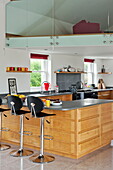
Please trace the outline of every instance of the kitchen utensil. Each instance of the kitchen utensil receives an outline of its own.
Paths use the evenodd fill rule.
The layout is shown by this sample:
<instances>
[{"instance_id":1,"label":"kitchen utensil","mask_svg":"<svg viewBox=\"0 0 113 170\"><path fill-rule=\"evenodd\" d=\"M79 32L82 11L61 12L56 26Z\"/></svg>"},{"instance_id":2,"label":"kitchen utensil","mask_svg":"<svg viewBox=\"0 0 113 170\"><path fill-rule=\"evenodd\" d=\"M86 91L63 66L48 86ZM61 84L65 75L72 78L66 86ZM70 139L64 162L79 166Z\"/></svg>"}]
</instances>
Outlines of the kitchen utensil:
<instances>
[{"instance_id":1,"label":"kitchen utensil","mask_svg":"<svg viewBox=\"0 0 113 170\"><path fill-rule=\"evenodd\" d=\"M55 93L58 93L59 91L59 86L56 85L55 88Z\"/></svg>"},{"instance_id":2,"label":"kitchen utensil","mask_svg":"<svg viewBox=\"0 0 113 170\"><path fill-rule=\"evenodd\" d=\"M77 92L76 85L77 84L72 84L70 88L69 86L69 90L73 93L76 93Z\"/></svg>"},{"instance_id":3,"label":"kitchen utensil","mask_svg":"<svg viewBox=\"0 0 113 170\"><path fill-rule=\"evenodd\" d=\"M75 68L74 67L70 67L68 70L68 72L75 72Z\"/></svg>"},{"instance_id":4,"label":"kitchen utensil","mask_svg":"<svg viewBox=\"0 0 113 170\"><path fill-rule=\"evenodd\" d=\"M102 89L105 89L106 87L104 82L103 79L101 79Z\"/></svg>"},{"instance_id":5,"label":"kitchen utensil","mask_svg":"<svg viewBox=\"0 0 113 170\"><path fill-rule=\"evenodd\" d=\"M55 106L62 105L62 104L61 100L60 102L56 102L54 101L50 103Z\"/></svg>"},{"instance_id":6,"label":"kitchen utensil","mask_svg":"<svg viewBox=\"0 0 113 170\"><path fill-rule=\"evenodd\" d=\"M67 67L63 67L62 70L62 71L67 72Z\"/></svg>"},{"instance_id":7,"label":"kitchen utensil","mask_svg":"<svg viewBox=\"0 0 113 170\"><path fill-rule=\"evenodd\" d=\"M50 100L47 99L46 102L46 107L50 107Z\"/></svg>"}]
</instances>

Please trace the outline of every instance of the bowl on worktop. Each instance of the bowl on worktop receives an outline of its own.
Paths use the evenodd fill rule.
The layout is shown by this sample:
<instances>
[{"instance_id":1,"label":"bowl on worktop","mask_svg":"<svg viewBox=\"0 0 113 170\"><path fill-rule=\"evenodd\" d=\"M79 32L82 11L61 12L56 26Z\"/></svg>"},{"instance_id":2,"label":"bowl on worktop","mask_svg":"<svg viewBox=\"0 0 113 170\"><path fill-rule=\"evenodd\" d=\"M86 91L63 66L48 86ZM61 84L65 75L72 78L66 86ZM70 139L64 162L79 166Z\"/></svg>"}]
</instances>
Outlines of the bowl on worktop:
<instances>
[{"instance_id":1,"label":"bowl on worktop","mask_svg":"<svg viewBox=\"0 0 113 170\"><path fill-rule=\"evenodd\" d=\"M63 102L59 99L54 99L56 100L51 100L51 105L58 106L56 105L61 105L62 103Z\"/></svg>"},{"instance_id":2,"label":"bowl on worktop","mask_svg":"<svg viewBox=\"0 0 113 170\"><path fill-rule=\"evenodd\" d=\"M62 101L55 101L51 102L51 105L55 106L62 105Z\"/></svg>"},{"instance_id":3,"label":"bowl on worktop","mask_svg":"<svg viewBox=\"0 0 113 170\"><path fill-rule=\"evenodd\" d=\"M63 102L59 99L41 99L43 102L45 106L46 104L46 100L50 100L50 104L53 105L61 105L62 103Z\"/></svg>"}]
</instances>

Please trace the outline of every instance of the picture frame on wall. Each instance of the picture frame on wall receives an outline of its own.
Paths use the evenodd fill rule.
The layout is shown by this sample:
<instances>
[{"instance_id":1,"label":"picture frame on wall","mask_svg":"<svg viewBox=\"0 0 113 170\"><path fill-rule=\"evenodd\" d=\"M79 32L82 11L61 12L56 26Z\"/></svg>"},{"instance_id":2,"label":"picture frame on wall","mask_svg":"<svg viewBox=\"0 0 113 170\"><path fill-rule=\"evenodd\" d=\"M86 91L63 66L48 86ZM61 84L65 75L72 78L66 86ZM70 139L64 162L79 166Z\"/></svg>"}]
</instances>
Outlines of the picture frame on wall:
<instances>
[{"instance_id":1,"label":"picture frame on wall","mask_svg":"<svg viewBox=\"0 0 113 170\"><path fill-rule=\"evenodd\" d=\"M13 95L17 94L17 88L16 79L14 78L8 78L9 92L9 94Z\"/></svg>"}]
</instances>

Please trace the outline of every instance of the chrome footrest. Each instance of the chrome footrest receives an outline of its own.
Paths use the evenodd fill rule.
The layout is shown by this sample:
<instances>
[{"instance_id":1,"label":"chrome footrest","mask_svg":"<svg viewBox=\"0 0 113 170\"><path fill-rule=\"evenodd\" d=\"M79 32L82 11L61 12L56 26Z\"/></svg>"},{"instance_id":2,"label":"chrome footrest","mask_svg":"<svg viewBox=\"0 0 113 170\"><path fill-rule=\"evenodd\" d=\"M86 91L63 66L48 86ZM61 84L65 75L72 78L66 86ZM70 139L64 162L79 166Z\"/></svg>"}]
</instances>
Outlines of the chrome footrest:
<instances>
[{"instance_id":1,"label":"chrome footrest","mask_svg":"<svg viewBox=\"0 0 113 170\"><path fill-rule=\"evenodd\" d=\"M45 135L43 136L44 140L53 140L54 139L53 136L49 135ZM38 136L39 138L41 137L39 136Z\"/></svg>"},{"instance_id":2,"label":"chrome footrest","mask_svg":"<svg viewBox=\"0 0 113 170\"><path fill-rule=\"evenodd\" d=\"M24 131L23 135L31 136L32 134L32 132L28 131ZM21 134L20 131L19 134Z\"/></svg>"},{"instance_id":3,"label":"chrome footrest","mask_svg":"<svg viewBox=\"0 0 113 170\"><path fill-rule=\"evenodd\" d=\"M0 131L6 131L6 132L11 130L8 128L1 128Z\"/></svg>"}]
</instances>

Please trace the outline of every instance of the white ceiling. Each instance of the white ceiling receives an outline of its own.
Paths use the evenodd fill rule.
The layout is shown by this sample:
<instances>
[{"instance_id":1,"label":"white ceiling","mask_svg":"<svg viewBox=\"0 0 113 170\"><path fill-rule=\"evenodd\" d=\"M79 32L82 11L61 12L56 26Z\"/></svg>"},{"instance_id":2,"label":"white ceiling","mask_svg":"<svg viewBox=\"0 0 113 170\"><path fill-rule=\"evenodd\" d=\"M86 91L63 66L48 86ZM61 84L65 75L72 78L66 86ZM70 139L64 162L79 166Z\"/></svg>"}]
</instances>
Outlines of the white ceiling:
<instances>
[{"instance_id":1,"label":"white ceiling","mask_svg":"<svg viewBox=\"0 0 113 170\"><path fill-rule=\"evenodd\" d=\"M108 12L109 14L109 26L111 27L113 24L113 0L21 0L19 1L13 1L8 4L8 6L12 6L16 8L24 9L24 10L39 14L45 16L63 21L74 25L76 23L84 19L90 22L95 22L100 23L102 31L108 29Z\"/></svg>"},{"instance_id":2,"label":"white ceiling","mask_svg":"<svg viewBox=\"0 0 113 170\"><path fill-rule=\"evenodd\" d=\"M42 47L36 48L27 48L31 51L35 51L45 53L49 53L49 54L53 53L58 54L73 55L83 57L83 56L85 57L86 56L92 58L105 58L103 59L113 58L113 47L109 46L105 46L104 48L101 46L84 46L82 47L55 47L51 48L47 47L46 48Z\"/></svg>"},{"instance_id":3,"label":"white ceiling","mask_svg":"<svg viewBox=\"0 0 113 170\"><path fill-rule=\"evenodd\" d=\"M7 6L8 11L7 12L8 19L9 21L7 25L7 31L9 33L13 33L17 34L21 33L25 34L38 35L39 31L43 36L43 33L47 34L47 35L56 30L60 33L58 34L63 33L64 29L68 27L68 29L64 31L65 35L67 30L67 34L71 33L71 31L69 32L74 24L84 19L91 22L96 22L100 23L101 27L101 30L108 30L108 26L112 28L113 22L113 0L21 0L19 1L14 1L10 2ZM76 47L55 47L51 48L45 47L39 47L35 49L31 49L33 50L37 50L42 52L72 55L95 57L104 58L113 57L113 46L88 46L78 47L74 46ZM16 9L14 14L13 12L12 7ZM19 22L14 23L15 19L19 21ZM24 15L19 11L23 12L24 10ZM47 20L49 22L44 22ZM109 12L109 16L108 18L108 14ZM9 28L10 31L8 31ZM18 8L18 13L17 11ZM27 12L29 11L30 13ZM43 50L46 49L48 50Z\"/></svg>"}]
</instances>

